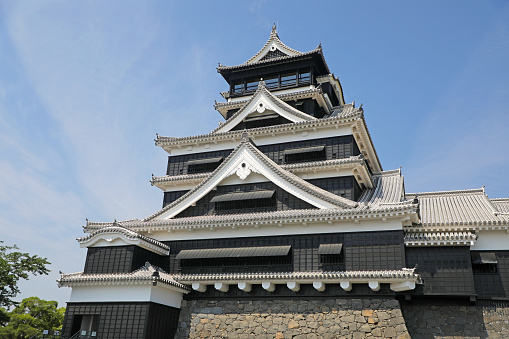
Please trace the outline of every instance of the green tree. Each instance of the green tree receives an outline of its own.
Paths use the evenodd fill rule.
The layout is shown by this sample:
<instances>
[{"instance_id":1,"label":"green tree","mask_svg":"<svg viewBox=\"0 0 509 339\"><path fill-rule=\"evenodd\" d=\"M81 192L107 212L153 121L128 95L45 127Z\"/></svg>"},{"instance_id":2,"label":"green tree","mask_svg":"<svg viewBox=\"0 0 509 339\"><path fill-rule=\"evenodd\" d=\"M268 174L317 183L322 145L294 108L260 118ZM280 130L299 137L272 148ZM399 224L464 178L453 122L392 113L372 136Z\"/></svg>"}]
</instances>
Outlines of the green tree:
<instances>
[{"instance_id":1,"label":"green tree","mask_svg":"<svg viewBox=\"0 0 509 339\"><path fill-rule=\"evenodd\" d=\"M49 270L46 266L50 264L46 258L42 258L28 253L24 253L17 251L19 249L16 245L12 246L3 245L3 241L0 241L0 307L4 307L8 308L17 304L13 299L20 291L17 284L20 279L24 279L28 280L30 274L39 275L44 274L48 274ZM2 322L2 318L3 313L0 312L0 323Z\"/></svg>"},{"instance_id":2,"label":"green tree","mask_svg":"<svg viewBox=\"0 0 509 339\"><path fill-rule=\"evenodd\" d=\"M58 308L58 303L55 301L49 301L43 300L37 297L30 297L24 299L13 311L9 313L10 320L6 327L0 327L0 338L4 338L8 339L15 338L28 338L44 330L49 330L51 334L53 331L61 329L64 317L65 308Z\"/></svg>"}]
</instances>

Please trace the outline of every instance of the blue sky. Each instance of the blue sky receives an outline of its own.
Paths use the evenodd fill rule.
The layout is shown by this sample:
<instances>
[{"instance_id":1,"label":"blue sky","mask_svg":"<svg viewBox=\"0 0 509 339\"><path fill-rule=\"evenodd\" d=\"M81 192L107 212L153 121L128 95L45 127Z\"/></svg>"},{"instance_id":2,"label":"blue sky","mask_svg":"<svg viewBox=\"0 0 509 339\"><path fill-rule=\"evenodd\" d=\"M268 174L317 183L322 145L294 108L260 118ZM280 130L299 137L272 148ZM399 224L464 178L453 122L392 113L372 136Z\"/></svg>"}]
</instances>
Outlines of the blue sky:
<instances>
[{"instance_id":1,"label":"blue sky","mask_svg":"<svg viewBox=\"0 0 509 339\"><path fill-rule=\"evenodd\" d=\"M478 188L486 184L486 192L492 198L509 196L507 173L509 166L509 3L505 1L355 1L206 1L26 1L2 0L0 7L0 239L9 244L17 243L23 250L46 257L52 262L50 276L33 278L22 284L23 292L19 299L33 295L65 303L71 293L69 288L57 289L58 271L73 272L82 270L86 253L74 239L83 235L81 227L86 220L103 221L143 218L159 209L162 203L162 192L149 184L151 174L165 174L166 153L152 142L156 133L166 136L182 136L207 133L222 119L212 106L228 86L216 71L217 63L232 65L244 62L257 52L268 38L272 24L277 21L279 35L283 42L299 51L310 51L321 42L328 65L342 83L346 101L363 105L368 126L384 169L402 168L407 192Z\"/></svg>"}]
</instances>

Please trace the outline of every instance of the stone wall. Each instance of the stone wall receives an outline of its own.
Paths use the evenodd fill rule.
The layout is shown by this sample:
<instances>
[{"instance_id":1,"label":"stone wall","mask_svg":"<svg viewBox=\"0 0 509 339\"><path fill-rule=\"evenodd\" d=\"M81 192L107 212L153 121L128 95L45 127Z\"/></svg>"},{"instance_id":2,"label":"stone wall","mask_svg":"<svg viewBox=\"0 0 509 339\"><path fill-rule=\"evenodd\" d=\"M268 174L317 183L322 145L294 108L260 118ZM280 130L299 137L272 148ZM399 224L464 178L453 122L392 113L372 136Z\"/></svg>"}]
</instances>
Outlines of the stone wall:
<instances>
[{"instance_id":1,"label":"stone wall","mask_svg":"<svg viewBox=\"0 0 509 339\"><path fill-rule=\"evenodd\" d=\"M398 300L389 299L329 299L327 300L278 300L238 301L229 300L215 301L196 300L183 302L176 338L293 338L297 339L320 338L410 338L405 323Z\"/></svg>"},{"instance_id":2,"label":"stone wall","mask_svg":"<svg viewBox=\"0 0 509 339\"><path fill-rule=\"evenodd\" d=\"M477 305L440 305L411 303L402 305L402 309L403 313L409 333L413 338L434 339L459 338L509 338L509 302L482 301L478 301Z\"/></svg>"}]
</instances>

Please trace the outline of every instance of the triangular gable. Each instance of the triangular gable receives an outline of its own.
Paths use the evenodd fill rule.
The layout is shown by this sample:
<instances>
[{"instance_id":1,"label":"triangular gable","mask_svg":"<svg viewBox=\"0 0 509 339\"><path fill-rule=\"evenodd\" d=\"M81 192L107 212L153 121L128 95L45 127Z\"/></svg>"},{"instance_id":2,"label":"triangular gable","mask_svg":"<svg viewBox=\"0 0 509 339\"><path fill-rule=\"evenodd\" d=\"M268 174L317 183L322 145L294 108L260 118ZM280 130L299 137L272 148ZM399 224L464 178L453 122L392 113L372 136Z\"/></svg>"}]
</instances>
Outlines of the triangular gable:
<instances>
[{"instance_id":1,"label":"triangular gable","mask_svg":"<svg viewBox=\"0 0 509 339\"><path fill-rule=\"evenodd\" d=\"M257 90L248 102L225 122L211 132L212 133L216 133L227 132L243 121L247 117L252 114L261 114L267 111L273 111L279 115L293 122L298 122L316 120L318 118L313 117L294 108L275 96L267 89L264 81L260 81Z\"/></svg>"},{"instance_id":2,"label":"triangular gable","mask_svg":"<svg viewBox=\"0 0 509 339\"><path fill-rule=\"evenodd\" d=\"M260 51L255 54L252 58L245 62L245 64L250 64L255 63L263 59L267 54L272 53L279 51L286 56L294 56L303 54L303 53L291 48L286 45L279 39L276 28L276 24L272 28L269 39L261 49Z\"/></svg>"},{"instance_id":3,"label":"triangular gable","mask_svg":"<svg viewBox=\"0 0 509 339\"><path fill-rule=\"evenodd\" d=\"M107 226L96 231L86 236L76 239L80 243L80 247L87 247L118 246L135 245L161 255L169 255L170 247L152 238L140 234L134 231L121 226L115 221L111 226Z\"/></svg>"},{"instance_id":4,"label":"triangular gable","mask_svg":"<svg viewBox=\"0 0 509 339\"><path fill-rule=\"evenodd\" d=\"M357 206L356 202L347 199L336 195L310 184L304 180L289 172L283 169L255 147L252 143L247 133L244 133L240 144L226 159L222 164L197 186L181 197L154 214L143 220L145 221L171 219L195 203L216 187L224 180L232 175L236 175L242 180L246 179L252 172L261 174L273 183L299 199L303 200L320 209L353 208Z\"/></svg>"}]
</instances>

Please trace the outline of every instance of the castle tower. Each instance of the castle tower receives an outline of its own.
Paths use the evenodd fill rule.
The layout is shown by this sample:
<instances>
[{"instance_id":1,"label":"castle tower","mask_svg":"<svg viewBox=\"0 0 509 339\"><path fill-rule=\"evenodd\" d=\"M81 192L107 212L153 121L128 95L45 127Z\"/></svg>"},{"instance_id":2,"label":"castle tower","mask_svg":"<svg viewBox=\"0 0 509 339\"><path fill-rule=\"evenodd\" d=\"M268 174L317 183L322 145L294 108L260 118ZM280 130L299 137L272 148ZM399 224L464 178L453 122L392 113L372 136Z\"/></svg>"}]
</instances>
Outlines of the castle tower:
<instances>
[{"instance_id":1,"label":"castle tower","mask_svg":"<svg viewBox=\"0 0 509 339\"><path fill-rule=\"evenodd\" d=\"M88 249L84 272L62 275L58 285L72 287L63 330L65 339L82 332L86 335L96 334L104 338L170 338L174 336L199 336L199 328L188 318L199 312L212 315L226 313L222 307L196 308L200 305L241 302L289 302L351 300L378 300L386 306L399 309L398 300L422 300L432 297L454 297L473 302L478 297L509 296L508 199L489 200L482 190L406 194L401 169L383 171L365 121L363 108L345 102L340 81L328 68L321 46L308 52L301 52L284 45L274 26L267 42L252 58L237 66L218 66L217 70L227 82L228 90L221 93L225 101L214 105L225 121L208 134L184 137L157 136L155 143L169 154L166 175L153 177L151 183L164 192L163 208L146 218L116 222L88 222L84 228L88 235L78 239L80 246ZM408 335L404 326L393 330L399 335ZM244 310L243 314L261 314L260 310ZM372 330L380 325L367 323ZM498 274L498 281L489 275Z\"/></svg>"}]
</instances>

